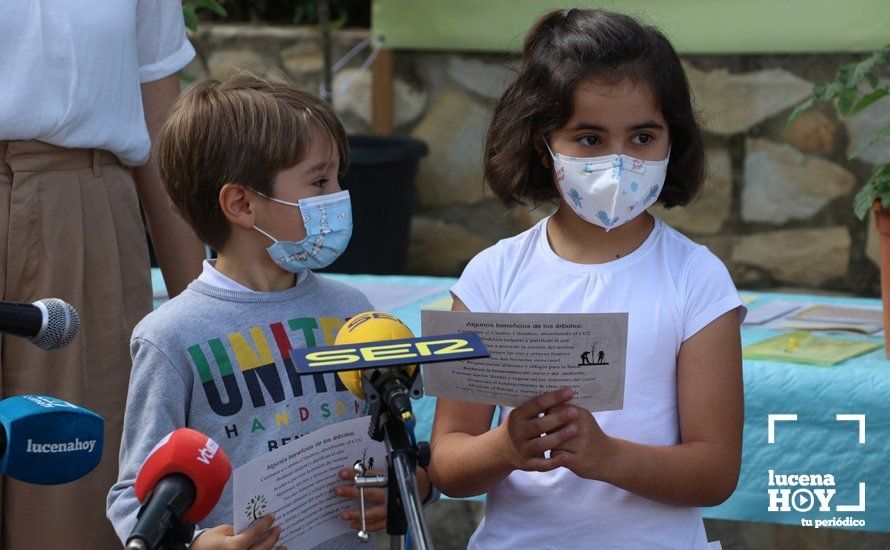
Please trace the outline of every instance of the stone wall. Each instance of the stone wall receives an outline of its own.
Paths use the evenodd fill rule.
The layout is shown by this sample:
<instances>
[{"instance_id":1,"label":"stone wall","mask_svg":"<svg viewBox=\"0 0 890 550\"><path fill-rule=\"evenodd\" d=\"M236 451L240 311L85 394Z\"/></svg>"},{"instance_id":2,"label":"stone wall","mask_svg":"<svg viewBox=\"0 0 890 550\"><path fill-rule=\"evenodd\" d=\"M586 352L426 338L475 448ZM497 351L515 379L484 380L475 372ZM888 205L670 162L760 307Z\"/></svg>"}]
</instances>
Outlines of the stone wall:
<instances>
[{"instance_id":1,"label":"stone wall","mask_svg":"<svg viewBox=\"0 0 890 550\"><path fill-rule=\"evenodd\" d=\"M655 207L655 214L716 253L728 265L738 285L745 288L800 287L878 295L877 239L871 223L860 222L852 213L852 196L868 177L875 163L890 159L888 141L878 144L861 159L850 162L845 157L878 127L890 124L890 100L844 122L831 105L818 107L803 115L786 131L786 120L794 106L808 96L813 82L833 80L839 65L857 58L846 54L803 55L683 56L705 131L710 173L705 191L691 206L669 210ZM407 271L420 274L457 275L475 253L502 238L522 231L550 212L549 207L507 213L482 182L482 154L484 138L494 102L512 77L518 62L508 55L454 53L398 52L396 56L396 133L421 139L429 145L430 154L420 165ZM185 71L194 77L224 77L237 67L263 72L270 69L283 71L300 85L317 92L321 76L321 53L317 32L309 29L207 25L192 37L201 58ZM335 106L351 132L367 132L370 125L370 75L348 67L335 78ZM366 31L335 32L335 60L367 36Z\"/></svg>"}]
</instances>

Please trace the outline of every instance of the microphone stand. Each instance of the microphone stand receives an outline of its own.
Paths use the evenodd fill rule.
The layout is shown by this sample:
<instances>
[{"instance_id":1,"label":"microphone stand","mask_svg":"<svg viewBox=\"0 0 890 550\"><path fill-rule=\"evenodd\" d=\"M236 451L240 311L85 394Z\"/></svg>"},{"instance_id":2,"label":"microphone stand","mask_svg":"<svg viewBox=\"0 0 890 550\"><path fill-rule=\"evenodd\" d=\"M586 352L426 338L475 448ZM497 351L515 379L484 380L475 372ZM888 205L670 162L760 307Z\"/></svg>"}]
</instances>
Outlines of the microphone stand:
<instances>
[{"instance_id":1,"label":"microphone stand","mask_svg":"<svg viewBox=\"0 0 890 550\"><path fill-rule=\"evenodd\" d=\"M364 507L363 488L387 486L387 533L391 538L391 550L401 549L405 547L404 537L410 527L413 546L420 550L433 550L432 540L422 512L422 505L416 481L416 469L418 465L425 468L429 464L430 450L427 442L415 443L412 430L407 423L414 420L406 393L416 399L423 395L419 366L409 380L404 380L402 375L375 371L370 380L363 377L362 385L370 407L371 419L369 434L372 439L385 442L387 452L387 476L364 476L365 468L363 462L355 465L356 474L355 483L360 492L362 530L359 534L360 540L367 540L367 534L364 528ZM382 377L383 396L376 386ZM398 381L392 384L393 375ZM395 405L396 400L401 406Z\"/></svg>"}]
</instances>

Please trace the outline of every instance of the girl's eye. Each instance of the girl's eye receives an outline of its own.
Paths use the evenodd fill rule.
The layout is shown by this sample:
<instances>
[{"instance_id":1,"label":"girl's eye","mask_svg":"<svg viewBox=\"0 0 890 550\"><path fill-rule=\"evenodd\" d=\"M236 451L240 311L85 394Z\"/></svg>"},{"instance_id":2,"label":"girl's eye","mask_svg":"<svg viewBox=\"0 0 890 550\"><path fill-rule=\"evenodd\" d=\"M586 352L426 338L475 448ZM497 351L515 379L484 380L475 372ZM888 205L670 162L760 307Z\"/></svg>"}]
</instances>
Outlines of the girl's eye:
<instances>
[{"instance_id":1,"label":"girl's eye","mask_svg":"<svg viewBox=\"0 0 890 550\"><path fill-rule=\"evenodd\" d=\"M312 185L316 186L320 188L324 188L328 181L327 179L320 179L313 182Z\"/></svg>"},{"instance_id":2,"label":"girl's eye","mask_svg":"<svg viewBox=\"0 0 890 550\"><path fill-rule=\"evenodd\" d=\"M596 136L584 136L577 140L579 144L584 147L590 147L598 144L600 139Z\"/></svg>"},{"instance_id":3,"label":"girl's eye","mask_svg":"<svg viewBox=\"0 0 890 550\"><path fill-rule=\"evenodd\" d=\"M634 142L639 145L648 145L653 141L654 137L650 134L639 134L633 138Z\"/></svg>"}]
</instances>

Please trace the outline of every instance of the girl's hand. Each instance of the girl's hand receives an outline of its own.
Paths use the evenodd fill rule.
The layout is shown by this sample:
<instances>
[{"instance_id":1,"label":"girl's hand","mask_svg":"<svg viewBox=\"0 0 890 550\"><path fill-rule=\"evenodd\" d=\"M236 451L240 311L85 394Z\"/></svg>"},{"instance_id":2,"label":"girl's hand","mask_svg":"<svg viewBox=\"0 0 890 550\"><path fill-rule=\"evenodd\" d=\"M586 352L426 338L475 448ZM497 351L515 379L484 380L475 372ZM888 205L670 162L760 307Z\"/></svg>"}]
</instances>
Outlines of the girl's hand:
<instances>
[{"instance_id":1,"label":"girl's hand","mask_svg":"<svg viewBox=\"0 0 890 550\"><path fill-rule=\"evenodd\" d=\"M553 448L551 458L559 458L563 460L563 465L580 477L588 479L600 479L602 470L608 459L611 448L612 439L604 433L590 411L586 409L567 404L561 404L547 411L547 415L558 415L562 417L573 411L575 419L569 427L576 427L578 435Z\"/></svg>"},{"instance_id":2,"label":"girl's hand","mask_svg":"<svg viewBox=\"0 0 890 550\"><path fill-rule=\"evenodd\" d=\"M281 535L281 527L272 525L275 518L270 514L255 521L240 534L235 535L233 525L221 525L203 532L188 546L192 550L272 550L273 548L284 549L284 546L275 547Z\"/></svg>"},{"instance_id":3,"label":"girl's hand","mask_svg":"<svg viewBox=\"0 0 890 550\"><path fill-rule=\"evenodd\" d=\"M571 389L562 389L540 395L512 410L503 424L498 427L504 435L506 455L513 470L546 472L567 464L570 456L552 456L548 459L544 457L545 451L557 448L568 443L578 434L578 428L572 423L578 416L577 408L562 405L574 396ZM564 408L539 416L542 413L552 410L560 406Z\"/></svg>"},{"instance_id":4,"label":"girl's hand","mask_svg":"<svg viewBox=\"0 0 890 550\"><path fill-rule=\"evenodd\" d=\"M386 488L365 488L364 492L365 502L366 532L382 531L386 526L386 519L387 513L386 504ZM357 507L343 512L340 516L341 520L352 521L350 527L357 531L362 530L361 523L360 509ZM352 499L357 501L359 497L359 490L353 484L342 487L337 487L334 491L335 495ZM352 481L355 476L355 472L349 469L341 469L339 473L340 480ZM366 475L382 475L386 472L377 470L367 470Z\"/></svg>"}]
</instances>

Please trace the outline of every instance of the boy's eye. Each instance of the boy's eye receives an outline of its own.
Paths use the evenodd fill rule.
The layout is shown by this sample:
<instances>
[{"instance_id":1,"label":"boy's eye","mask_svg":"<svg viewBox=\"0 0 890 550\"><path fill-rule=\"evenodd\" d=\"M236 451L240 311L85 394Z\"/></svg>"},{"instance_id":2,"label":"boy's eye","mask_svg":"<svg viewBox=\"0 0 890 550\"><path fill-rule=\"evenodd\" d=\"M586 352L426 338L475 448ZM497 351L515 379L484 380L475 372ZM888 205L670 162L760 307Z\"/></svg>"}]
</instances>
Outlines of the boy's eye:
<instances>
[{"instance_id":1,"label":"boy's eye","mask_svg":"<svg viewBox=\"0 0 890 550\"><path fill-rule=\"evenodd\" d=\"M324 188L328 181L327 179L320 179L312 182L312 185L316 186L320 188Z\"/></svg>"},{"instance_id":2,"label":"boy's eye","mask_svg":"<svg viewBox=\"0 0 890 550\"><path fill-rule=\"evenodd\" d=\"M639 134L633 138L634 142L640 145L648 145L653 141L654 137L650 134Z\"/></svg>"}]
</instances>

